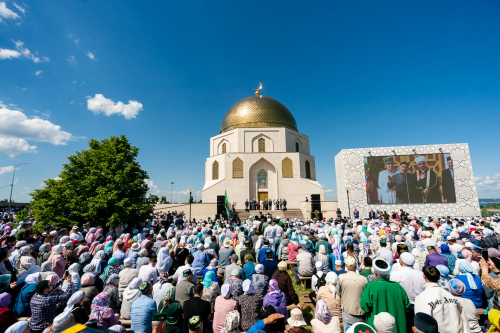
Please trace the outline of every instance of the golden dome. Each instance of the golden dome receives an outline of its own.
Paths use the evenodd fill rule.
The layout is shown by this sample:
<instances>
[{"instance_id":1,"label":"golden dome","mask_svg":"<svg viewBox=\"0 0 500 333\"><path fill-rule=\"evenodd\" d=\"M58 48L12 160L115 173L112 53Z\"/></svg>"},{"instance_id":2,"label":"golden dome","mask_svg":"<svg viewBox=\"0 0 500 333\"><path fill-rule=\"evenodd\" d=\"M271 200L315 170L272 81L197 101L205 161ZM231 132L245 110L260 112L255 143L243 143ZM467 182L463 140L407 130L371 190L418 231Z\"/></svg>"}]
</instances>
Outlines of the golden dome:
<instances>
[{"instance_id":1,"label":"golden dome","mask_svg":"<svg viewBox=\"0 0 500 333\"><path fill-rule=\"evenodd\" d=\"M221 126L220 133L226 132L236 128L248 128L271 127L285 127L298 132L297 125L293 115L287 107L280 102L272 98L260 95L256 95L241 100L232 106L228 111L224 117Z\"/></svg>"}]
</instances>

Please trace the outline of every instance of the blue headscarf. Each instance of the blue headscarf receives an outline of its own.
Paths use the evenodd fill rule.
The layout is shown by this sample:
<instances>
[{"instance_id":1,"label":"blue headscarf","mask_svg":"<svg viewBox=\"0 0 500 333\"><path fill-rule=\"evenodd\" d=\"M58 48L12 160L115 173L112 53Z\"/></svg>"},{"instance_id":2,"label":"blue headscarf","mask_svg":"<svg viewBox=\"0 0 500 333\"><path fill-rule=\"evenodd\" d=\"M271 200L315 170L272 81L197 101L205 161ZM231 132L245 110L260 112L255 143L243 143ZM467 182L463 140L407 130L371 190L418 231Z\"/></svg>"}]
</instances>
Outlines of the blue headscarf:
<instances>
[{"instance_id":1,"label":"blue headscarf","mask_svg":"<svg viewBox=\"0 0 500 333\"><path fill-rule=\"evenodd\" d=\"M214 279L215 275L213 271L212 272L211 270L206 273L204 278L203 280L203 284L204 288L208 288L209 287L214 283Z\"/></svg>"},{"instance_id":2,"label":"blue headscarf","mask_svg":"<svg viewBox=\"0 0 500 333\"><path fill-rule=\"evenodd\" d=\"M473 271L473 268L471 264L466 261L463 261L459 263L459 269L462 273L466 275L467 277L468 282L471 289L476 290L477 288L477 286L472 275Z\"/></svg>"}]
</instances>

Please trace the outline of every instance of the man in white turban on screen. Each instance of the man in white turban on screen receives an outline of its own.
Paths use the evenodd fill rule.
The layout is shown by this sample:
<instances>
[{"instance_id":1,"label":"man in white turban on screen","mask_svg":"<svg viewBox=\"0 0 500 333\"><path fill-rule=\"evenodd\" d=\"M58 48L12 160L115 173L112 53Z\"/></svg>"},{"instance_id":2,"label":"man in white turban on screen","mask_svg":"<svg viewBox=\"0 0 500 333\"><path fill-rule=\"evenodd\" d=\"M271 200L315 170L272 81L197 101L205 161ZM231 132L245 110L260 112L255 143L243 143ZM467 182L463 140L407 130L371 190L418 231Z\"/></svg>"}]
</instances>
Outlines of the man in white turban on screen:
<instances>
[{"instance_id":1,"label":"man in white turban on screen","mask_svg":"<svg viewBox=\"0 0 500 333\"><path fill-rule=\"evenodd\" d=\"M414 160L417 164L417 170L415 174L416 181L414 195L412 202L419 203L442 203L441 196L437 174L432 170L428 168L427 163L425 156L419 156Z\"/></svg>"},{"instance_id":2,"label":"man in white turban on screen","mask_svg":"<svg viewBox=\"0 0 500 333\"><path fill-rule=\"evenodd\" d=\"M392 204L396 203L396 191L395 187L391 188L387 185L392 179L395 174L399 172L399 171L395 166L394 160L392 156L384 158L384 161L386 169L381 171L379 174L378 183L378 199L379 203L384 204Z\"/></svg>"}]
</instances>

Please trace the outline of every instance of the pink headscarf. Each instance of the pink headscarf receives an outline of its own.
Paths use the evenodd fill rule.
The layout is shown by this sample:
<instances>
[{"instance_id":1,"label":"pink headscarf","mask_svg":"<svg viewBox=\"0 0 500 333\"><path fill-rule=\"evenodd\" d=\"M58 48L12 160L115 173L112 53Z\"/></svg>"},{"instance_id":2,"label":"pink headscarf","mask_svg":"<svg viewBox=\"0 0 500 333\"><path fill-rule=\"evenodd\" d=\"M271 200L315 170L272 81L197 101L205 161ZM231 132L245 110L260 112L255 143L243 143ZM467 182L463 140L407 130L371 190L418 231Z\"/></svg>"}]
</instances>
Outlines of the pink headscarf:
<instances>
[{"instance_id":1,"label":"pink headscarf","mask_svg":"<svg viewBox=\"0 0 500 333\"><path fill-rule=\"evenodd\" d=\"M82 253L89 252L89 247L87 246L83 246L79 248L77 254L79 257Z\"/></svg>"},{"instance_id":2,"label":"pink headscarf","mask_svg":"<svg viewBox=\"0 0 500 333\"><path fill-rule=\"evenodd\" d=\"M53 274L49 276L44 279L47 280L52 284L57 283L55 282L59 281L59 278L57 274Z\"/></svg>"},{"instance_id":3,"label":"pink headscarf","mask_svg":"<svg viewBox=\"0 0 500 333\"><path fill-rule=\"evenodd\" d=\"M94 283L94 276L91 274L84 274L81 279L81 283L83 287L84 286L93 285Z\"/></svg>"},{"instance_id":4,"label":"pink headscarf","mask_svg":"<svg viewBox=\"0 0 500 333\"><path fill-rule=\"evenodd\" d=\"M95 242L91 243L90 247L89 252L90 253L93 255L96 253L95 249L98 244L99 246L99 242L97 241L93 241Z\"/></svg>"},{"instance_id":5,"label":"pink headscarf","mask_svg":"<svg viewBox=\"0 0 500 333\"><path fill-rule=\"evenodd\" d=\"M104 250L104 246L105 248L104 244L98 244L94 249L94 251L90 253L93 255L94 255L101 250Z\"/></svg>"},{"instance_id":6,"label":"pink headscarf","mask_svg":"<svg viewBox=\"0 0 500 333\"><path fill-rule=\"evenodd\" d=\"M107 236L106 238L106 242L112 240L113 240L112 236Z\"/></svg>"},{"instance_id":7,"label":"pink headscarf","mask_svg":"<svg viewBox=\"0 0 500 333\"><path fill-rule=\"evenodd\" d=\"M123 244L123 243L122 239L118 238L114 243L113 248L113 252L116 252L118 249L118 244Z\"/></svg>"},{"instance_id":8,"label":"pink headscarf","mask_svg":"<svg viewBox=\"0 0 500 333\"><path fill-rule=\"evenodd\" d=\"M472 255L471 251L470 251L466 249L462 250L462 255L467 262L470 263L472 262Z\"/></svg>"},{"instance_id":9,"label":"pink headscarf","mask_svg":"<svg viewBox=\"0 0 500 333\"><path fill-rule=\"evenodd\" d=\"M102 228L98 228L100 229L97 229L95 233L96 237L101 234L103 233L103 229Z\"/></svg>"}]
</instances>

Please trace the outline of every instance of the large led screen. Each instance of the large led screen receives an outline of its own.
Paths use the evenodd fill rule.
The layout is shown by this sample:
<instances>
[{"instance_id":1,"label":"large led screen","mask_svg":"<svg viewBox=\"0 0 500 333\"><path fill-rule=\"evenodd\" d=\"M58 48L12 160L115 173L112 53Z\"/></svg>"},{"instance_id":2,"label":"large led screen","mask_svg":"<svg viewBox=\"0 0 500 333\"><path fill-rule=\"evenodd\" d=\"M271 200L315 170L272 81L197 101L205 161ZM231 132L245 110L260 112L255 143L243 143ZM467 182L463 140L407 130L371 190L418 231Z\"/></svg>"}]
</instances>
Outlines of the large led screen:
<instances>
[{"instance_id":1,"label":"large led screen","mask_svg":"<svg viewBox=\"0 0 500 333\"><path fill-rule=\"evenodd\" d=\"M387 156L376 156L364 157L364 167L368 204L399 204L456 203L453 162L450 155L445 153L438 153L434 154L426 154Z\"/></svg>"}]
</instances>

